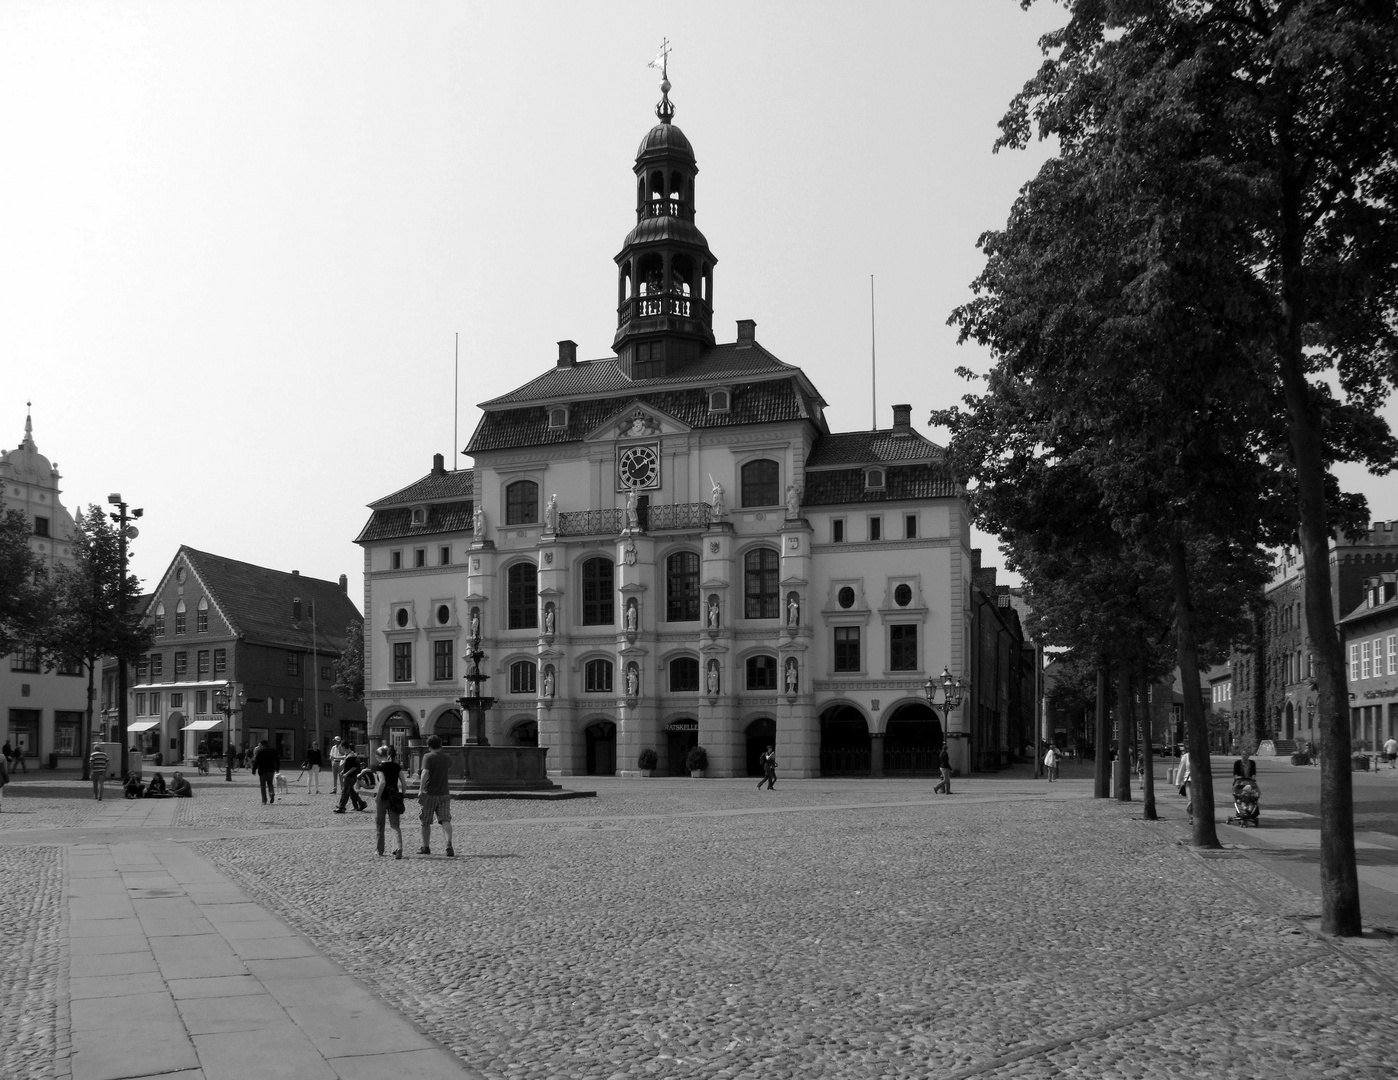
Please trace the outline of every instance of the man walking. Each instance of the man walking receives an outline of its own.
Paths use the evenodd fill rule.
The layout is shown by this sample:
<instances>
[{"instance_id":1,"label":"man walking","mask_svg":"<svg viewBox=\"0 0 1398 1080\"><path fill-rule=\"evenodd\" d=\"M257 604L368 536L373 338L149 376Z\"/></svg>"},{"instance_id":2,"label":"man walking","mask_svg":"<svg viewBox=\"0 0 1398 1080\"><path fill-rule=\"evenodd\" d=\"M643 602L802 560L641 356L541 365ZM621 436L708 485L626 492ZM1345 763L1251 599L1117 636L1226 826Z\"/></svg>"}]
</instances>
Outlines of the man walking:
<instances>
[{"instance_id":1,"label":"man walking","mask_svg":"<svg viewBox=\"0 0 1398 1080\"><path fill-rule=\"evenodd\" d=\"M419 788L420 814L422 845L417 854L430 855L430 830L434 815L442 827L446 841L445 855L453 857L449 778L450 758L441 751L441 738L434 734L428 737L429 752L422 759Z\"/></svg>"},{"instance_id":2,"label":"man walking","mask_svg":"<svg viewBox=\"0 0 1398 1080\"><path fill-rule=\"evenodd\" d=\"M951 764L947 745L943 743L939 756L939 770L941 778L939 784L934 787L934 791L941 793L951 794L950 784L952 777Z\"/></svg>"},{"instance_id":3,"label":"man walking","mask_svg":"<svg viewBox=\"0 0 1398 1080\"><path fill-rule=\"evenodd\" d=\"M278 753L270 747L267 739L262 739L253 756L253 769L258 775L263 805L275 801L275 775L278 770Z\"/></svg>"},{"instance_id":4,"label":"man walking","mask_svg":"<svg viewBox=\"0 0 1398 1080\"><path fill-rule=\"evenodd\" d=\"M1383 750L1389 764L1391 770L1395 768L1395 761L1398 760L1398 740L1391 736L1383 745Z\"/></svg>"},{"instance_id":5,"label":"man walking","mask_svg":"<svg viewBox=\"0 0 1398 1080\"><path fill-rule=\"evenodd\" d=\"M312 745L306 753L305 764L307 775L307 793L311 793L313 785L315 794L320 794L319 779L322 767L322 756L319 746Z\"/></svg>"},{"instance_id":6,"label":"man walking","mask_svg":"<svg viewBox=\"0 0 1398 1080\"><path fill-rule=\"evenodd\" d=\"M89 758L90 774L93 786L94 796L97 801L103 801L103 793L106 776L109 766L109 756L103 751L100 743L95 743Z\"/></svg>"},{"instance_id":7,"label":"man walking","mask_svg":"<svg viewBox=\"0 0 1398 1080\"><path fill-rule=\"evenodd\" d=\"M775 770L777 764L774 745L769 745L766 751L760 756L760 764L763 770L763 778L757 786L760 791L765 784L769 790L774 790L775 780Z\"/></svg>"},{"instance_id":8,"label":"man walking","mask_svg":"<svg viewBox=\"0 0 1398 1080\"><path fill-rule=\"evenodd\" d=\"M364 764L354 752L348 751L341 760L340 777L341 795L338 806L333 812L342 814L346 812L345 805L347 801L352 801L356 811L367 811L367 803L361 798L356 790L356 782Z\"/></svg>"},{"instance_id":9,"label":"man walking","mask_svg":"<svg viewBox=\"0 0 1398 1080\"><path fill-rule=\"evenodd\" d=\"M332 795L336 793L342 781L343 763L349 752L342 742L341 737L335 737L329 753L332 773Z\"/></svg>"}]
</instances>

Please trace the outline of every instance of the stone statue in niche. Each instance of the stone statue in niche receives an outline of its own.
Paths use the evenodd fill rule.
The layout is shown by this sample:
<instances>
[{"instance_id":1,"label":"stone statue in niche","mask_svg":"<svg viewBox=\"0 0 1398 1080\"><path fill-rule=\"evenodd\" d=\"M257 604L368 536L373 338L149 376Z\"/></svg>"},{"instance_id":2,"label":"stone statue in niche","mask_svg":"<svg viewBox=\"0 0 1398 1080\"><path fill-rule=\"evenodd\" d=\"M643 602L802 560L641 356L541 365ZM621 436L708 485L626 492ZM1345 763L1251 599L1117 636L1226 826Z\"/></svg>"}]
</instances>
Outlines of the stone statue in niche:
<instances>
[{"instance_id":1,"label":"stone statue in niche","mask_svg":"<svg viewBox=\"0 0 1398 1080\"><path fill-rule=\"evenodd\" d=\"M485 527L485 515L482 507L478 504L474 509L473 518L473 528L474 538L478 540L484 539Z\"/></svg>"},{"instance_id":2,"label":"stone statue in niche","mask_svg":"<svg viewBox=\"0 0 1398 1080\"><path fill-rule=\"evenodd\" d=\"M557 533L558 519L559 514L557 502L557 495L555 493L550 495L545 510L545 519L546 531L549 533Z\"/></svg>"},{"instance_id":3,"label":"stone statue in niche","mask_svg":"<svg viewBox=\"0 0 1398 1080\"><path fill-rule=\"evenodd\" d=\"M707 613L707 624L710 629L718 629L720 624L720 611L717 597L711 597L708 604Z\"/></svg>"},{"instance_id":4,"label":"stone statue in niche","mask_svg":"<svg viewBox=\"0 0 1398 1080\"><path fill-rule=\"evenodd\" d=\"M792 628L799 627L800 623L800 607L797 595L793 593L789 596L787 607L787 625Z\"/></svg>"},{"instance_id":5,"label":"stone statue in niche","mask_svg":"<svg viewBox=\"0 0 1398 1080\"><path fill-rule=\"evenodd\" d=\"M789 483L786 488L787 519L792 520L800 518L800 512L801 492L794 483Z\"/></svg>"},{"instance_id":6,"label":"stone statue in niche","mask_svg":"<svg viewBox=\"0 0 1398 1080\"><path fill-rule=\"evenodd\" d=\"M551 603L546 606L544 613L544 633L550 635L555 632L555 611L554 607Z\"/></svg>"},{"instance_id":7,"label":"stone statue in niche","mask_svg":"<svg viewBox=\"0 0 1398 1080\"><path fill-rule=\"evenodd\" d=\"M554 695L554 672L552 666L545 667L542 685L544 698L552 699Z\"/></svg>"},{"instance_id":8,"label":"stone statue in niche","mask_svg":"<svg viewBox=\"0 0 1398 1080\"><path fill-rule=\"evenodd\" d=\"M707 671L706 683L707 687L707 691L710 696L716 696L719 692L719 670L717 661L710 661Z\"/></svg>"},{"instance_id":9,"label":"stone statue in niche","mask_svg":"<svg viewBox=\"0 0 1398 1080\"><path fill-rule=\"evenodd\" d=\"M637 504L638 499L636 486L632 485L628 490L625 508L626 526L627 530L633 530L639 527Z\"/></svg>"},{"instance_id":10,"label":"stone statue in niche","mask_svg":"<svg viewBox=\"0 0 1398 1080\"><path fill-rule=\"evenodd\" d=\"M626 680L626 688L627 696L631 698L637 697L639 693L639 673L635 663L627 667Z\"/></svg>"},{"instance_id":11,"label":"stone statue in niche","mask_svg":"<svg viewBox=\"0 0 1398 1080\"><path fill-rule=\"evenodd\" d=\"M635 633L638 628L638 608L635 599L628 601L625 613L625 627L628 632Z\"/></svg>"},{"instance_id":12,"label":"stone statue in niche","mask_svg":"<svg viewBox=\"0 0 1398 1080\"><path fill-rule=\"evenodd\" d=\"M726 517L725 492L722 484L713 480L712 476L710 476L712 486L710 502L711 514L711 519L716 521Z\"/></svg>"},{"instance_id":13,"label":"stone statue in niche","mask_svg":"<svg viewBox=\"0 0 1398 1080\"><path fill-rule=\"evenodd\" d=\"M480 616L479 609L473 608L470 619L470 637L474 640L479 640L480 636Z\"/></svg>"},{"instance_id":14,"label":"stone statue in niche","mask_svg":"<svg viewBox=\"0 0 1398 1080\"><path fill-rule=\"evenodd\" d=\"M786 693L794 695L798 692L798 684L799 680L798 667L796 660L792 658L787 661L785 676Z\"/></svg>"}]
</instances>

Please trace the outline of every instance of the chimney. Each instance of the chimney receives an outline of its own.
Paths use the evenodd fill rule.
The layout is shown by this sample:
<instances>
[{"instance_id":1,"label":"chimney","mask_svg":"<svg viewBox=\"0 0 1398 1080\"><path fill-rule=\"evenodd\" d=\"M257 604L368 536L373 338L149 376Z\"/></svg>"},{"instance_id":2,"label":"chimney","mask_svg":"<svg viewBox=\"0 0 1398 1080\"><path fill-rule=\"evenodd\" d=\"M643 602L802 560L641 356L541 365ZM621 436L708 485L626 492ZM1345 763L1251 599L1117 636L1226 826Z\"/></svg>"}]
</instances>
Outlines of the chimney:
<instances>
[{"instance_id":1,"label":"chimney","mask_svg":"<svg viewBox=\"0 0 1398 1080\"><path fill-rule=\"evenodd\" d=\"M348 583L346 574L341 574L339 577L339 584L342 592L347 594L347 585Z\"/></svg>"},{"instance_id":2,"label":"chimney","mask_svg":"<svg viewBox=\"0 0 1398 1080\"><path fill-rule=\"evenodd\" d=\"M736 349L750 349L755 340L755 320L747 319L739 319L737 323L737 334Z\"/></svg>"},{"instance_id":3,"label":"chimney","mask_svg":"<svg viewBox=\"0 0 1398 1080\"><path fill-rule=\"evenodd\" d=\"M291 572L292 576L299 576L299 569L293 569Z\"/></svg>"},{"instance_id":4,"label":"chimney","mask_svg":"<svg viewBox=\"0 0 1398 1080\"><path fill-rule=\"evenodd\" d=\"M437 476L445 475L444 460L444 456L440 453L434 453L433 458L432 475Z\"/></svg>"},{"instance_id":5,"label":"chimney","mask_svg":"<svg viewBox=\"0 0 1398 1080\"><path fill-rule=\"evenodd\" d=\"M893 409L893 434L898 435L911 435L911 404L894 404Z\"/></svg>"},{"instance_id":6,"label":"chimney","mask_svg":"<svg viewBox=\"0 0 1398 1080\"><path fill-rule=\"evenodd\" d=\"M575 366L577 361L577 344L570 340L563 340L558 342L559 349L557 367L562 368L570 368Z\"/></svg>"},{"instance_id":7,"label":"chimney","mask_svg":"<svg viewBox=\"0 0 1398 1080\"><path fill-rule=\"evenodd\" d=\"M982 549L977 548L971 549L972 565L973 570L979 570L981 566Z\"/></svg>"}]
</instances>

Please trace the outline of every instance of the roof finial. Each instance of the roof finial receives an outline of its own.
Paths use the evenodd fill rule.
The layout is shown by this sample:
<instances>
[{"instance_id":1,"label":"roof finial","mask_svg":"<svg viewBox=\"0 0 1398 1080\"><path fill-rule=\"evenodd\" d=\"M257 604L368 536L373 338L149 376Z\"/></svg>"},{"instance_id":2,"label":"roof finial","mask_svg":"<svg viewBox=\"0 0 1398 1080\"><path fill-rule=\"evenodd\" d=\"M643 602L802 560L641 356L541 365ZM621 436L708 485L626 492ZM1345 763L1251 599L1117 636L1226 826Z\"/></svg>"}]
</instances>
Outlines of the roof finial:
<instances>
[{"instance_id":1,"label":"roof finial","mask_svg":"<svg viewBox=\"0 0 1398 1080\"><path fill-rule=\"evenodd\" d=\"M649 63L648 67L660 69L662 73L662 80L660 86L662 93L662 98L655 108L656 114L663 124L671 123L675 109L668 97L668 93L671 87L668 77L668 56L671 49L668 38L664 38L661 49Z\"/></svg>"},{"instance_id":2,"label":"roof finial","mask_svg":"<svg viewBox=\"0 0 1398 1080\"><path fill-rule=\"evenodd\" d=\"M25 428L25 443L32 443L32 401L27 401L26 406L27 410Z\"/></svg>"}]
</instances>

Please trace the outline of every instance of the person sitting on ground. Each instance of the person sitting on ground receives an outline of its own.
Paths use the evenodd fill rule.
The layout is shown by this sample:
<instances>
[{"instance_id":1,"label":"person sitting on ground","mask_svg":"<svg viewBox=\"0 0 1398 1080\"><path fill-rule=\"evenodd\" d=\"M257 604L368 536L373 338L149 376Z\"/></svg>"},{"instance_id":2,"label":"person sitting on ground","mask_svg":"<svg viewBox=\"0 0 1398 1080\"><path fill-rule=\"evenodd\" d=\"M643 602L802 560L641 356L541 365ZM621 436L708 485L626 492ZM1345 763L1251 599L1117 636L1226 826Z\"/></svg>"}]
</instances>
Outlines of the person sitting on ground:
<instances>
[{"instance_id":1,"label":"person sitting on ground","mask_svg":"<svg viewBox=\"0 0 1398 1080\"><path fill-rule=\"evenodd\" d=\"M125 784L123 790L125 799L138 799L143 797L144 791L139 777L134 774L131 774Z\"/></svg>"},{"instance_id":2,"label":"person sitting on ground","mask_svg":"<svg viewBox=\"0 0 1398 1080\"><path fill-rule=\"evenodd\" d=\"M145 793L145 798L162 798L168 796L168 789L161 773L156 772L147 786Z\"/></svg>"},{"instance_id":3,"label":"person sitting on ground","mask_svg":"<svg viewBox=\"0 0 1398 1080\"><path fill-rule=\"evenodd\" d=\"M173 776L169 790L170 795L174 797L192 797L193 793L192 788L187 780L185 780L182 772L176 771Z\"/></svg>"}]
</instances>

